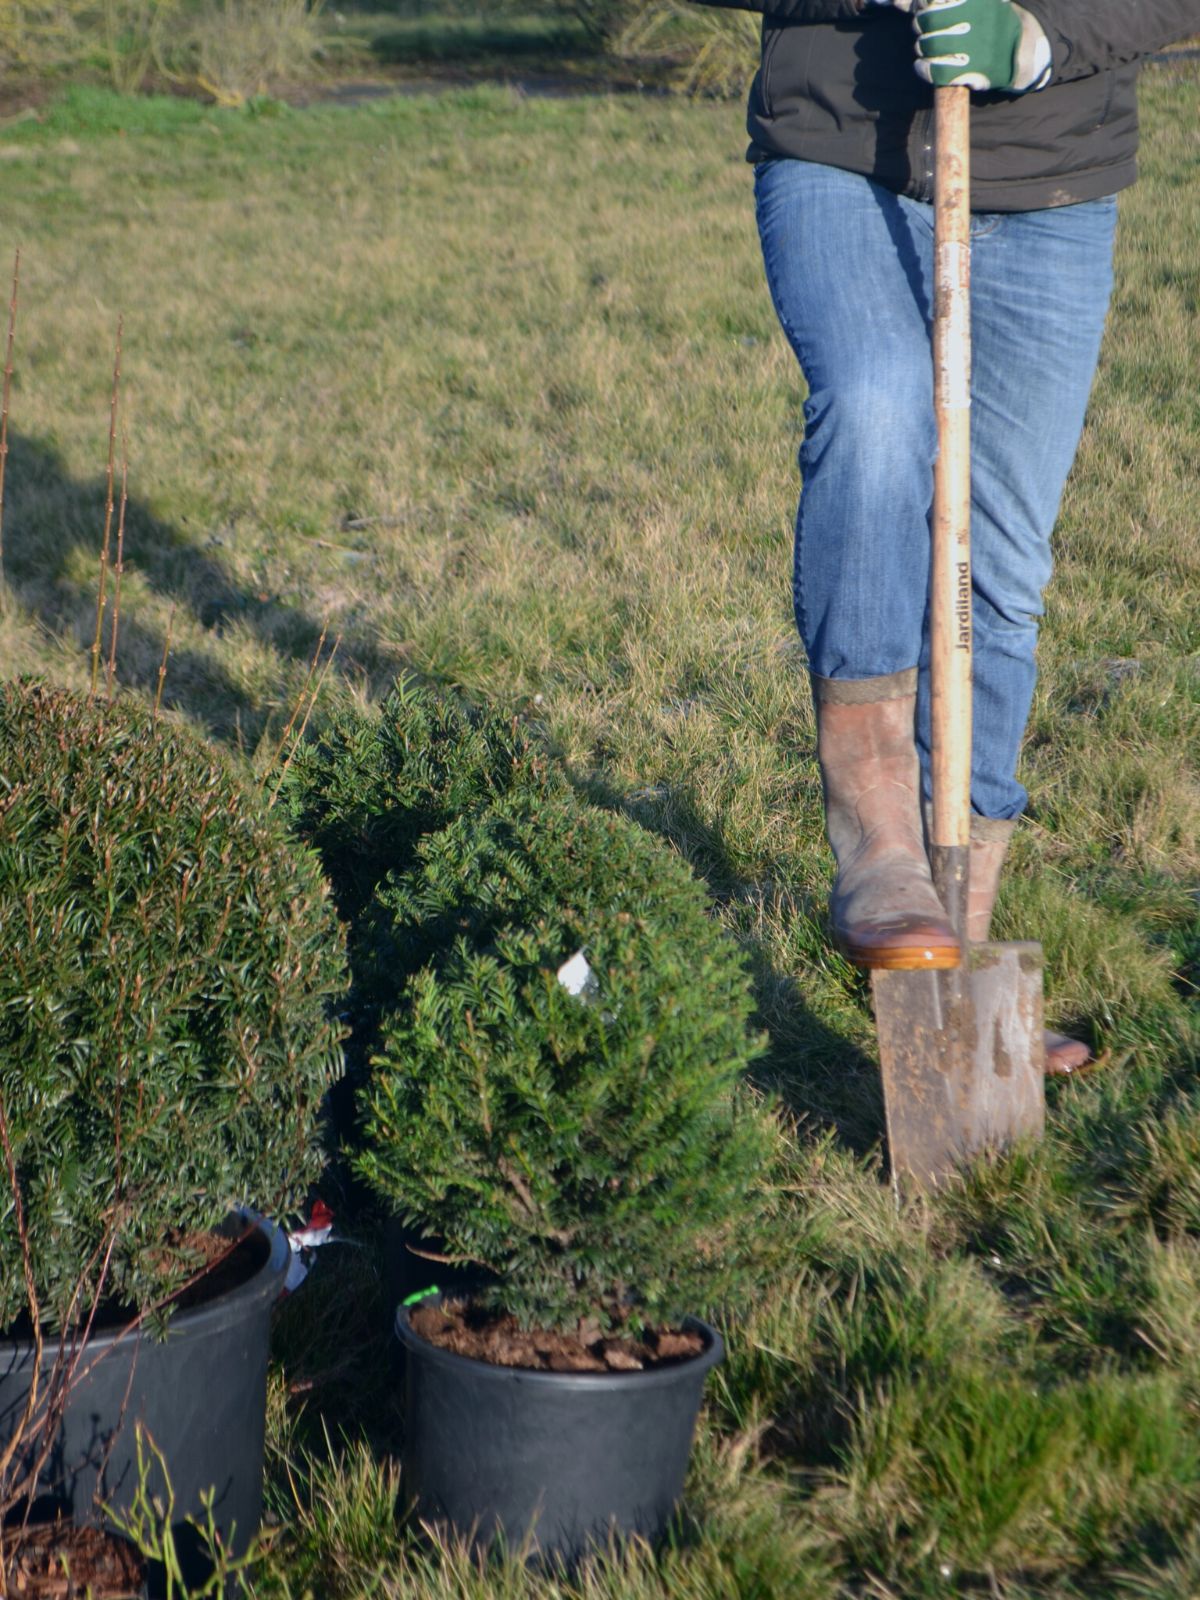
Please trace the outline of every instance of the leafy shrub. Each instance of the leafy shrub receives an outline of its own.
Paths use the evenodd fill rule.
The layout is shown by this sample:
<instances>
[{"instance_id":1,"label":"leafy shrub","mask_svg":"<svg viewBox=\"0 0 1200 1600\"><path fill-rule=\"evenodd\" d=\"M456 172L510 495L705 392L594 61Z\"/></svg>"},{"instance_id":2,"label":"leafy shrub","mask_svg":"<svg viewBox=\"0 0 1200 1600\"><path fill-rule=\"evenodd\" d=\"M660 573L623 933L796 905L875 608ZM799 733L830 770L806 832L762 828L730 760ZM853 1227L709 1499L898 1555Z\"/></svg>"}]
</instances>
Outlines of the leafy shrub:
<instances>
[{"instance_id":1,"label":"leafy shrub","mask_svg":"<svg viewBox=\"0 0 1200 1600\"><path fill-rule=\"evenodd\" d=\"M254 96L305 77L321 45L317 21L324 0L203 0L186 31L187 76L221 105L239 105Z\"/></svg>"},{"instance_id":2,"label":"leafy shrub","mask_svg":"<svg viewBox=\"0 0 1200 1600\"><path fill-rule=\"evenodd\" d=\"M640 0L554 0L555 9L562 15L579 23L592 43L603 49L611 49L638 15Z\"/></svg>"},{"instance_id":3,"label":"leafy shrub","mask_svg":"<svg viewBox=\"0 0 1200 1600\"><path fill-rule=\"evenodd\" d=\"M219 1222L232 1202L248 1201L273 1212L292 1207L321 1168L319 1114L322 1095L341 1069L337 1030L328 1009L345 982L340 934L316 860L289 840L283 824L210 746L182 729L157 728L139 707L91 703L39 685L0 686L0 920L5 948L0 970L0 1106L19 1182L42 1319L61 1326L78 1282L93 1293L105 1251L113 1244L105 1292L143 1308L175 1286L195 1265L180 1241ZM14 1199L0 1168L0 1329L9 1325L26 1302Z\"/></svg>"},{"instance_id":4,"label":"leafy shrub","mask_svg":"<svg viewBox=\"0 0 1200 1600\"><path fill-rule=\"evenodd\" d=\"M126 94L136 92L153 68L162 68L168 26L176 18L179 0L103 0L101 22L109 75L115 90Z\"/></svg>"},{"instance_id":5,"label":"leafy shrub","mask_svg":"<svg viewBox=\"0 0 1200 1600\"><path fill-rule=\"evenodd\" d=\"M29 70L40 70L74 57L78 46L78 22L81 14L92 9L90 0L0 0L0 66Z\"/></svg>"},{"instance_id":6,"label":"leafy shrub","mask_svg":"<svg viewBox=\"0 0 1200 1600\"><path fill-rule=\"evenodd\" d=\"M440 1238L452 1256L483 1265L500 1280L484 1297L530 1324L564 1327L598 1313L611 1328L626 1318L670 1317L714 1304L739 1283L741 1246L752 1235L763 1206L773 1127L738 1080L762 1044L750 1028L751 995L741 953L706 913L706 894L677 854L629 821L573 801L520 795L455 822L420 845L418 865L379 894L401 938L423 941L430 957L384 1025L382 1047L363 1092L364 1142L357 1170L410 1224ZM594 975L595 992L574 995L555 974L581 949Z\"/></svg>"},{"instance_id":7,"label":"leafy shrub","mask_svg":"<svg viewBox=\"0 0 1200 1600\"><path fill-rule=\"evenodd\" d=\"M350 925L356 1016L394 995L400 979L409 971L397 946L395 918L378 915L374 891L391 874L405 872L414 862L419 841L452 821L517 790L545 796L565 788L565 781L516 722L402 679L385 701L378 717L347 710L335 716L328 728L297 751L280 796L301 836L318 850L340 912Z\"/></svg>"},{"instance_id":8,"label":"leafy shrub","mask_svg":"<svg viewBox=\"0 0 1200 1600\"><path fill-rule=\"evenodd\" d=\"M138 89L151 67L160 66L168 25L177 14L181 0L0 0L0 64L24 71L43 72L103 63L115 87L123 93Z\"/></svg>"},{"instance_id":9,"label":"leafy shrub","mask_svg":"<svg viewBox=\"0 0 1200 1600\"><path fill-rule=\"evenodd\" d=\"M673 84L687 93L727 98L744 96L759 66L761 16L755 11L733 10L691 0L644 0L609 46L616 54L641 59L660 57L674 64Z\"/></svg>"}]
</instances>

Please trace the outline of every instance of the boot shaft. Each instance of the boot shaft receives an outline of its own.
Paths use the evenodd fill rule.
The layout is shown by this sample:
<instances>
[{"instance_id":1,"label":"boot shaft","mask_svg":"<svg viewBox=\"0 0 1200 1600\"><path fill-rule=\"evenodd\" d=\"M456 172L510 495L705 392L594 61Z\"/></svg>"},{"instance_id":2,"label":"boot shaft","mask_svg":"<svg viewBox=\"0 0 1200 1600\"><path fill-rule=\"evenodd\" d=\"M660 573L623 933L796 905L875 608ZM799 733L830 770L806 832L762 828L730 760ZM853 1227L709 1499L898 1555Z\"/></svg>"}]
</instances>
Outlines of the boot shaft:
<instances>
[{"instance_id":1,"label":"boot shaft","mask_svg":"<svg viewBox=\"0 0 1200 1600\"><path fill-rule=\"evenodd\" d=\"M983 943L989 939L992 913L997 895L1001 871L1016 825L1016 820L991 819L973 815L971 819L968 890L965 933L969 943Z\"/></svg>"},{"instance_id":2,"label":"boot shaft","mask_svg":"<svg viewBox=\"0 0 1200 1600\"><path fill-rule=\"evenodd\" d=\"M961 946L934 891L922 837L919 765L915 745L915 670L885 677L847 682L812 677L827 833L839 868L829 907L835 935L848 958L867 968L939 968L958 965Z\"/></svg>"}]
</instances>

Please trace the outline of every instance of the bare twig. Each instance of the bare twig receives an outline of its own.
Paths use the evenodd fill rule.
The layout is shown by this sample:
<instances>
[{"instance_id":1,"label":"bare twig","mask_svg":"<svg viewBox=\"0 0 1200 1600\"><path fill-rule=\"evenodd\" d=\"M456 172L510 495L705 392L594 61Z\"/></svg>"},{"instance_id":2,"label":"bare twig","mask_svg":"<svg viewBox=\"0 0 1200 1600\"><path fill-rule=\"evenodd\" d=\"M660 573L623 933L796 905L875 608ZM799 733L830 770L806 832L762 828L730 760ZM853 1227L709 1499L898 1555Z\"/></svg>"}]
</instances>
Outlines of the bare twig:
<instances>
[{"instance_id":1,"label":"bare twig","mask_svg":"<svg viewBox=\"0 0 1200 1600\"><path fill-rule=\"evenodd\" d=\"M93 1372L98 1364L124 1339L139 1332L149 1318L167 1308L203 1279L224 1265L255 1229L253 1224L247 1222L241 1232L232 1237L223 1250L204 1263L174 1289L132 1316L129 1321L110 1335L104 1345L76 1375L75 1381L82 1382ZM96 1306L93 1304L80 1344L81 1355L90 1339Z\"/></svg>"},{"instance_id":2,"label":"bare twig","mask_svg":"<svg viewBox=\"0 0 1200 1600\"><path fill-rule=\"evenodd\" d=\"M304 735L312 711L328 676L340 645L342 637L339 633L335 640L320 677L311 694L300 726L296 733L280 772L269 802L269 808L273 806L277 798L294 755Z\"/></svg>"},{"instance_id":3,"label":"bare twig","mask_svg":"<svg viewBox=\"0 0 1200 1600\"><path fill-rule=\"evenodd\" d=\"M336 552L362 560L374 560L373 552L359 550L352 547L336 543L330 540L318 538L313 540L314 545L319 548Z\"/></svg>"},{"instance_id":4,"label":"bare twig","mask_svg":"<svg viewBox=\"0 0 1200 1600\"><path fill-rule=\"evenodd\" d=\"M260 789L264 787L271 773L278 762L298 717L315 674L327 634L328 622L325 621L304 682L294 705L290 719L286 725L276 748L264 771L260 784Z\"/></svg>"},{"instance_id":5,"label":"bare twig","mask_svg":"<svg viewBox=\"0 0 1200 1600\"><path fill-rule=\"evenodd\" d=\"M8 451L8 426L19 281L20 252L17 248L14 259L2 399L0 406L0 596L3 592L3 527L5 476Z\"/></svg>"},{"instance_id":6,"label":"bare twig","mask_svg":"<svg viewBox=\"0 0 1200 1600\"><path fill-rule=\"evenodd\" d=\"M457 1266L472 1262L474 1258L459 1256L451 1256L441 1253L422 1250L407 1242L404 1247L407 1252L421 1259L442 1265Z\"/></svg>"},{"instance_id":7,"label":"bare twig","mask_svg":"<svg viewBox=\"0 0 1200 1600\"><path fill-rule=\"evenodd\" d=\"M63 1319L63 1328L49 1372L44 1370L45 1346L31 1240L5 1102L0 1095L0 1143L13 1209L13 1221L20 1248L26 1302L33 1347L28 1389L21 1416L0 1454L0 1529L7 1531L8 1519L18 1506L24 1507L20 1530L27 1526L43 1471L59 1439L59 1431L83 1352L87 1346L104 1293L117 1230L115 1225L85 1264L77 1280ZM81 1329L75 1311L98 1260L100 1265L87 1315ZM8 1591L8 1553L0 1530L0 1581Z\"/></svg>"},{"instance_id":8,"label":"bare twig","mask_svg":"<svg viewBox=\"0 0 1200 1600\"><path fill-rule=\"evenodd\" d=\"M114 569L114 593L109 656L106 674L106 690L108 701L112 700L116 664L120 610L121 589L123 573L123 554L127 499L128 453L127 430L122 426L121 489L118 517L116 563Z\"/></svg>"},{"instance_id":9,"label":"bare twig","mask_svg":"<svg viewBox=\"0 0 1200 1600\"><path fill-rule=\"evenodd\" d=\"M110 411L110 418L105 519L101 555L95 632L91 655L92 659L90 689L92 696L96 691L98 678L102 627L106 598L107 576L114 505L114 490L117 416L119 403L123 324L123 314L118 320Z\"/></svg>"},{"instance_id":10,"label":"bare twig","mask_svg":"<svg viewBox=\"0 0 1200 1600\"><path fill-rule=\"evenodd\" d=\"M32 1262L32 1256L22 1194L13 1151L5 1105L0 1095L0 1138L14 1210L14 1220L21 1251L23 1276L33 1334L34 1352L29 1391L21 1421L13 1431L8 1443L0 1455L0 1502L6 1512L12 1505L2 1503L7 1500L7 1475L15 1455L26 1442L26 1431L37 1407L43 1353L40 1308Z\"/></svg>"},{"instance_id":11,"label":"bare twig","mask_svg":"<svg viewBox=\"0 0 1200 1600\"><path fill-rule=\"evenodd\" d=\"M170 1293L136 1314L94 1353L89 1349L97 1312L100 1307L120 1226L116 1223L109 1232L104 1249L94 1252L76 1286L64 1320L64 1331L58 1345L54 1365L43 1388L42 1415L35 1418L36 1394L29 1397L24 1418L0 1463L0 1509L9 1512L19 1503L25 1502L25 1526L41 1474L58 1441L60 1427L72 1389L87 1380L99 1363L127 1337L139 1333L148 1316L167 1306L228 1259L251 1232L249 1224L211 1261L203 1265ZM4 1475L16 1449L35 1440L34 1457L23 1466L24 1476L17 1484L4 1484ZM84 1283L99 1256L100 1270L85 1319L75 1317ZM117 1425L103 1452L101 1474L126 1415L134 1374L132 1363ZM38 1316L32 1319L37 1341L35 1377L41 1373L41 1340ZM0 1543L0 1570L4 1562L3 1547Z\"/></svg>"},{"instance_id":12,"label":"bare twig","mask_svg":"<svg viewBox=\"0 0 1200 1600\"><path fill-rule=\"evenodd\" d=\"M33 1446L33 1453L23 1462L24 1478L6 1487L8 1508L23 1503L22 1532L28 1524L42 1473L58 1442L60 1429L82 1357L104 1294L112 1254L117 1238L117 1228L115 1224L105 1239L96 1247L77 1280L63 1319L63 1331L59 1339L54 1360L43 1388L40 1415L36 1416L31 1427L22 1429L21 1440ZM98 1260L100 1265L91 1296L91 1304L81 1333L76 1315L76 1307Z\"/></svg>"},{"instance_id":13,"label":"bare twig","mask_svg":"<svg viewBox=\"0 0 1200 1600\"><path fill-rule=\"evenodd\" d=\"M172 602L169 612L164 642L162 658L158 672L158 677L153 710L153 726L157 725L167 668L168 658L171 644L172 630L175 611L175 602Z\"/></svg>"}]
</instances>

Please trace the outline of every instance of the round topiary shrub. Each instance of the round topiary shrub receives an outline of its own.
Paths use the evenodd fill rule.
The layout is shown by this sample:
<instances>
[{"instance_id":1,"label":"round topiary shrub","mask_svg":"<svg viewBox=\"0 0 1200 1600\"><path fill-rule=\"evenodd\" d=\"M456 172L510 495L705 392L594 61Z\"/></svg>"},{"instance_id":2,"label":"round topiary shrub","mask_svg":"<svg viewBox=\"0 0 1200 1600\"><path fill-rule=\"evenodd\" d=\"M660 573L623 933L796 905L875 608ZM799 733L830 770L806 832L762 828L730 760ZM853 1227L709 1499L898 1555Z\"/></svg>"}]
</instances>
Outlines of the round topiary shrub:
<instances>
[{"instance_id":1,"label":"round topiary shrub","mask_svg":"<svg viewBox=\"0 0 1200 1600\"><path fill-rule=\"evenodd\" d=\"M141 1310L157 1302L196 1269L195 1235L218 1224L233 1203L247 1202L276 1215L294 1206L321 1168L320 1111L323 1094L341 1071L340 1032L330 1005L346 984L343 942L316 859L294 842L256 790L204 741L180 728L159 726L136 704L90 702L36 683L0 686L0 1059L0 1118L17 1177L40 1320L59 1327L96 1293ZM10 1326L28 1303L14 1196L5 1164L0 1166L0 1330Z\"/></svg>"},{"instance_id":2,"label":"round topiary shrub","mask_svg":"<svg viewBox=\"0 0 1200 1600\"><path fill-rule=\"evenodd\" d=\"M382 1043L362 1092L363 1146L355 1161L360 1174L414 1227L440 1239L452 1258L481 1265L498 1281L482 1298L530 1326L566 1328L597 1316L606 1328L704 1310L738 1289L744 1249L762 1215L775 1128L741 1079L763 1044L751 1027L752 999L742 954L708 914L707 895L678 854L628 820L563 798L544 803L518 796L453 823L421 844L418 865L379 893L400 937L422 942L429 959L383 1024Z\"/></svg>"}]
</instances>

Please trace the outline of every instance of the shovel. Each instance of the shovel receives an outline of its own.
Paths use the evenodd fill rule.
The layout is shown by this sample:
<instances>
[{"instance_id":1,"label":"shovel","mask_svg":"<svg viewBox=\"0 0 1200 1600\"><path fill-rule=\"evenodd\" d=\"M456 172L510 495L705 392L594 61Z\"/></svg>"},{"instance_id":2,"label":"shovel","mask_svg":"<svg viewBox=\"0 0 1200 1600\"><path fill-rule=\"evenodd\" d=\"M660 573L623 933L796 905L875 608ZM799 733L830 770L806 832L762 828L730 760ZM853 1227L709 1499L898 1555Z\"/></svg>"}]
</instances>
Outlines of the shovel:
<instances>
[{"instance_id":1,"label":"shovel","mask_svg":"<svg viewBox=\"0 0 1200 1600\"><path fill-rule=\"evenodd\" d=\"M1044 1048L1042 1038L1042 951L1032 941L967 945L965 933L969 865L972 665L970 531L969 89L953 87L935 89L935 208L934 393L939 449L935 470L931 589L932 781L931 866L939 896L964 945L963 964L943 971L875 970L872 977L892 1174L897 1185L932 1188L975 1152L1041 1133L1044 1125Z\"/></svg>"}]
</instances>

